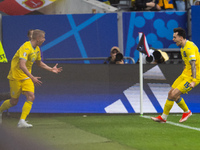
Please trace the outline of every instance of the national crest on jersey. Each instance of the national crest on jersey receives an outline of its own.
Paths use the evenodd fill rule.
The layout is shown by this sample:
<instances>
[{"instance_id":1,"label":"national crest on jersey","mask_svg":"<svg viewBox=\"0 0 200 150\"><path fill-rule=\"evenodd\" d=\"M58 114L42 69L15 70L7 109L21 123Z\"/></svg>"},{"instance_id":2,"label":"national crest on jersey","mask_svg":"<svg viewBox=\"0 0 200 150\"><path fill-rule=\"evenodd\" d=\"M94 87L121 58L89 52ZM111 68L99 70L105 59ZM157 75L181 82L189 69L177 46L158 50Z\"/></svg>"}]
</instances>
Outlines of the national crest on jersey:
<instances>
[{"instance_id":1,"label":"national crest on jersey","mask_svg":"<svg viewBox=\"0 0 200 150\"><path fill-rule=\"evenodd\" d=\"M36 52L32 53L31 53L29 57L30 57L30 61L33 62L34 62L37 57L38 56L34 53Z\"/></svg>"}]
</instances>

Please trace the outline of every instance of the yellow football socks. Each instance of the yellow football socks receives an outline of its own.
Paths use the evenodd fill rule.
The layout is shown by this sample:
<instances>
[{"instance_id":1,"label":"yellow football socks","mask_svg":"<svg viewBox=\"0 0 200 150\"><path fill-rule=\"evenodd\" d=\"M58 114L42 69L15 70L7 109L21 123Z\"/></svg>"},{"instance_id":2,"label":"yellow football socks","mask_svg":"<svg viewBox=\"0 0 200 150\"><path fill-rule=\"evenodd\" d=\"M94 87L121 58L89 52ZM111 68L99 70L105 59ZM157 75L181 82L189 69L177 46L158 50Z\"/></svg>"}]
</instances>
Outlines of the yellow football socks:
<instances>
[{"instance_id":1,"label":"yellow football socks","mask_svg":"<svg viewBox=\"0 0 200 150\"><path fill-rule=\"evenodd\" d=\"M172 100L167 99L164 107L163 113L161 117L165 120L166 120L172 107L173 107L174 101ZM183 98L182 97L177 101L176 102L181 109L185 112L189 112L189 110Z\"/></svg>"},{"instance_id":2,"label":"yellow football socks","mask_svg":"<svg viewBox=\"0 0 200 150\"><path fill-rule=\"evenodd\" d=\"M26 101L23 106L22 111L22 113L20 119L21 119L25 120L26 118L29 114L31 110L33 102L29 101Z\"/></svg>"},{"instance_id":3,"label":"yellow football socks","mask_svg":"<svg viewBox=\"0 0 200 150\"><path fill-rule=\"evenodd\" d=\"M10 99L7 99L7 101L6 99L0 107L0 112L4 112L3 111L8 109L13 106L10 104Z\"/></svg>"},{"instance_id":4,"label":"yellow football socks","mask_svg":"<svg viewBox=\"0 0 200 150\"><path fill-rule=\"evenodd\" d=\"M188 106L186 104L183 98L182 97L177 101L176 102L181 109L185 112L189 112Z\"/></svg>"},{"instance_id":5,"label":"yellow football socks","mask_svg":"<svg viewBox=\"0 0 200 150\"><path fill-rule=\"evenodd\" d=\"M174 101L172 100L167 99L165 104L163 112L165 115L169 115L169 113L171 109L174 104Z\"/></svg>"}]
</instances>

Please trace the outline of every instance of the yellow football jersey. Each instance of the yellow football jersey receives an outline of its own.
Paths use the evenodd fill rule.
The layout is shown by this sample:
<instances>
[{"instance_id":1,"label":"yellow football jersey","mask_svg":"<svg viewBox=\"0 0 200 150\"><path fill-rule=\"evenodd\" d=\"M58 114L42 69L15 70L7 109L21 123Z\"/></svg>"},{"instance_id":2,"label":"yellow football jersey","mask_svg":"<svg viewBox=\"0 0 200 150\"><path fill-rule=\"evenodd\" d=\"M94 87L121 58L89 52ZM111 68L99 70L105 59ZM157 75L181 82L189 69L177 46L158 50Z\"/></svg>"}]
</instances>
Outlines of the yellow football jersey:
<instances>
[{"instance_id":1,"label":"yellow football jersey","mask_svg":"<svg viewBox=\"0 0 200 150\"><path fill-rule=\"evenodd\" d=\"M193 42L189 41L187 41L184 47L182 47L180 51L181 51L182 59L184 61L185 65L185 69L184 69L182 74L188 77L192 77L192 72L190 62L191 60L195 60L196 61L195 65L196 63L196 79L200 79L200 56L198 48Z\"/></svg>"},{"instance_id":2,"label":"yellow football jersey","mask_svg":"<svg viewBox=\"0 0 200 150\"><path fill-rule=\"evenodd\" d=\"M32 66L35 60L41 60L41 56L40 49L38 46L34 49L30 41L27 41L21 46L15 54L13 58L12 59L11 63L11 67L7 78L10 79L23 80L29 77L20 69L19 64L19 60L21 59L25 59L26 61L26 66L29 72L31 73L32 69Z\"/></svg>"}]
</instances>

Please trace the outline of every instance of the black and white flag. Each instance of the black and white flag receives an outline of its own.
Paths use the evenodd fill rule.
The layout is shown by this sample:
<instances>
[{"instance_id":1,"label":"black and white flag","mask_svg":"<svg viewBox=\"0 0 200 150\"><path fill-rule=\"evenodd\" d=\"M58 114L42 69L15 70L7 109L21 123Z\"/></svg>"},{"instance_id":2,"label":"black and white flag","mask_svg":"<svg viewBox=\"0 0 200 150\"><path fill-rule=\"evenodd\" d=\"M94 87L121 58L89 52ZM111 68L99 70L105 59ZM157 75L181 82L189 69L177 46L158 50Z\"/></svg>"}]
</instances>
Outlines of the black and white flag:
<instances>
[{"instance_id":1,"label":"black and white flag","mask_svg":"<svg viewBox=\"0 0 200 150\"><path fill-rule=\"evenodd\" d=\"M146 37L144 33L140 32L139 35L139 42L136 49L141 52L145 54L149 57L150 57L150 53L148 44L146 38Z\"/></svg>"}]
</instances>

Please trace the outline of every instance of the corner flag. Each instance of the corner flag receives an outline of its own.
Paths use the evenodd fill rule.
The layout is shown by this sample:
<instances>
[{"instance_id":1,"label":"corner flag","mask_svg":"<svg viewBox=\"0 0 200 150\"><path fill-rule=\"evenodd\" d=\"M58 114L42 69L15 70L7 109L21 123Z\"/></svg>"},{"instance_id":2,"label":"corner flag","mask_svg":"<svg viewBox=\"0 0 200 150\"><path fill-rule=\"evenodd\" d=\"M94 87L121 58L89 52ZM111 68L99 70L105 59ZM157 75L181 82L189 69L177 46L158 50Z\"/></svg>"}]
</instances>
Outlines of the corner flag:
<instances>
[{"instance_id":1,"label":"corner flag","mask_svg":"<svg viewBox=\"0 0 200 150\"><path fill-rule=\"evenodd\" d=\"M0 42L0 63L7 63L8 62L3 48L1 41Z\"/></svg>"},{"instance_id":2,"label":"corner flag","mask_svg":"<svg viewBox=\"0 0 200 150\"><path fill-rule=\"evenodd\" d=\"M143 59L142 53L143 53L149 57L150 57L150 53L148 44L145 36L144 33L140 32L139 33L139 41L138 45L136 49L140 52L139 55L139 59L140 59L139 63L139 67L140 81L140 113L142 117L143 115L143 64L142 59L143 61L142 57Z\"/></svg>"},{"instance_id":3,"label":"corner flag","mask_svg":"<svg viewBox=\"0 0 200 150\"><path fill-rule=\"evenodd\" d=\"M142 33L139 33L139 42L136 49L141 52L145 54L149 57L150 57L150 53L148 44L145 36L144 33L140 32Z\"/></svg>"}]
</instances>

